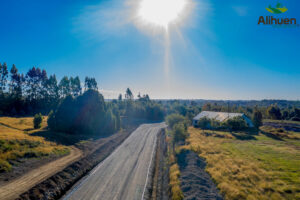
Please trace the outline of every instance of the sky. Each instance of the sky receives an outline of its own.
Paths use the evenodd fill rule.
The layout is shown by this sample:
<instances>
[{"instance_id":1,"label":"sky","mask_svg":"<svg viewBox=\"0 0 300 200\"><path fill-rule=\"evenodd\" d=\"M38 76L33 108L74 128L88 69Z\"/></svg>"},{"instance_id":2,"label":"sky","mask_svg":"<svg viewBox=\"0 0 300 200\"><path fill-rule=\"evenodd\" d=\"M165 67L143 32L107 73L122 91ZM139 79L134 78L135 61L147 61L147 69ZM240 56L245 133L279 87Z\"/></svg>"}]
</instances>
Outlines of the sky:
<instances>
[{"instance_id":1,"label":"sky","mask_svg":"<svg viewBox=\"0 0 300 200\"><path fill-rule=\"evenodd\" d=\"M286 13L274 15L265 10L270 5L275 6L279 1L267 0L229 0L225 1L215 0L188 0L188 9L184 10L184 15L178 24L173 24L167 31L150 25L136 18L136 5L142 0L53 0L49 1L31 0L12 0L8 1L0 0L0 63L6 62L10 68L14 63L21 73L26 74L29 68L35 66L46 70L48 75L55 74L59 79L65 76L79 76L82 82L85 76L95 77L99 87L105 98L116 98L119 93L124 93L127 87L131 88L134 94L149 94L151 98L160 99L172 98L181 99L221 99L226 100L277 99L300 100L300 27L276 27L257 24L260 16L271 16L279 18L296 18L300 25L300 2L296 0L280 0L282 4L289 9Z\"/></svg>"}]
</instances>

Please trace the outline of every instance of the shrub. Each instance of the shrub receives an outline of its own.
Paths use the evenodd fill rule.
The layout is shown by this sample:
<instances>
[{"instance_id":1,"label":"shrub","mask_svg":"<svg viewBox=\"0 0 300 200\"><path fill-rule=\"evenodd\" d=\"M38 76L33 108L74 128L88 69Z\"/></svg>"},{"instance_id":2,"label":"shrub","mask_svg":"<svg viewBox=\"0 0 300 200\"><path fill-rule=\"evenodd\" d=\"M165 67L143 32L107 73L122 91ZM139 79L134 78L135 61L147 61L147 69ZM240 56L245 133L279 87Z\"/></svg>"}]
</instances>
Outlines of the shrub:
<instances>
[{"instance_id":1,"label":"shrub","mask_svg":"<svg viewBox=\"0 0 300 200\"><path fill-rule=\"evenodd\" d=\"M7 161L0 159L0 172L7 172L11 170L12 168L12 167Z\"/></svg>"},{"instance_id":2,"label":"shrub","mask_svg":"<svg viewBox=\"0 0 300 200\"><path fill-rule=\"evenodd\" d=\"M168 125L169 125L172 129L174 125L178 123L185 123L185 117L179 114L171 114L170 116L169 114L166 118L166 121Z\"/></svg>"},{"instance_id":3,"label":"shrub","mask_svg":"<svg viewBox=\"0 0 300 200\"><path fill-rule=\"evenodd\" d=\"M185 140L187 137L187 131L184 124L182 123L179 123L175 124L173 128L174 140L175 142L184 141L185 141Z\"/></svg>"},{"instance_id":4,"label":"shrub","mask_svg":"<svg viewBox=\"0 0 300 200\"><path fill-rule=\"evenodd\" d=\"M36 129L41 128L41 124L43 119L43 115L42 117L41 113L37 114L34 116L33 122L34 124L34 129Z\"/></svg>"},{"instance_id":5,"label":"shrub","mask_svg":"<svg viewBox=\"0 0 300 200\"><path fill-rule=\"evenodd\" d=\"M202 117L204 118L199 119L198 123L198 127L204 129L210 128L211 126L211 122L209 118L206 117Z\"/></svg>"},{"instance_id":6,"label":"shrub","mask_svg":"<svg viewBox=\"0 0 300 200\"><path fill-rule=\"evenodd\" d=\"M225 126L226 126L230 129L234 131L246 129L244 128L247 128L247 124L245 120L241 117L235 117L230 119L229 119L225 122Z\"/></svg>"}]
</instances>

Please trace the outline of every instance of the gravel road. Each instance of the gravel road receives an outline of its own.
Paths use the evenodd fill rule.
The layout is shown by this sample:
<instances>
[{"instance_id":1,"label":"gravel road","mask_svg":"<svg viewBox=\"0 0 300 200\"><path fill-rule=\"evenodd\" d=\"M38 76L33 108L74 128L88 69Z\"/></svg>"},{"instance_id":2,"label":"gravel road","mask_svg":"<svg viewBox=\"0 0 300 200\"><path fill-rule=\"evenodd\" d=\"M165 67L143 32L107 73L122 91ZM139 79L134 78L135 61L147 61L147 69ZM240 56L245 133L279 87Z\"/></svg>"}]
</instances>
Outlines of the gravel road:
<instances>
[{"instance_id":1,"label":"gravel road","mask_svg":"<svg viewBox=\"0 0 300 200\"><path fill-rule=\"evenodd\" d=\"M143 199L145 187L148 177L148 172L154 153L157 135L161 129L167 126L163 123L158 123L154 124L145 124L140 126L107 158L95 168L95 169L73 188L67 194L63 199L68 200L133 200L137 199L139 200Z\"/></svg>"}]
</instances>

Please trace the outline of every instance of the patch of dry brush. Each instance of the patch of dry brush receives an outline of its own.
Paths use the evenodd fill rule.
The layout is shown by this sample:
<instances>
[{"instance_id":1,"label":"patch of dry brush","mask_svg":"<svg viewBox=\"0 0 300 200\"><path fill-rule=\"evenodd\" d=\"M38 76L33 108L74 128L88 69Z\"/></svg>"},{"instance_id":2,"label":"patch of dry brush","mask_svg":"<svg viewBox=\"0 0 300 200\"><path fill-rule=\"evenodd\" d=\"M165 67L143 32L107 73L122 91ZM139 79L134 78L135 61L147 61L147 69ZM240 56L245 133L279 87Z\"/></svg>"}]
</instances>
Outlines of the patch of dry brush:
<instances>
[{"instance_id":1,"label":"patch of dry brush","mask_svg":"<svg viewBox=\"0 0 300 200\"><path fill-rule=\"evenodd\" d=\"M254 140L239 140L233 137L230 133L215 131L213 134L203 130L197 129L191 127L189 130L190 135L187 141L189 145L182 147L195 151L200 156L206 159L207 165L206 170L213 178L224 197L231 200L244 199L259 199L263 200L276 199L300 199L300 182L299 178L300 172L300 152L299 148L292 147L283 141L278 141L261 135L256 136Z\"/></svg>"}]
</instances>

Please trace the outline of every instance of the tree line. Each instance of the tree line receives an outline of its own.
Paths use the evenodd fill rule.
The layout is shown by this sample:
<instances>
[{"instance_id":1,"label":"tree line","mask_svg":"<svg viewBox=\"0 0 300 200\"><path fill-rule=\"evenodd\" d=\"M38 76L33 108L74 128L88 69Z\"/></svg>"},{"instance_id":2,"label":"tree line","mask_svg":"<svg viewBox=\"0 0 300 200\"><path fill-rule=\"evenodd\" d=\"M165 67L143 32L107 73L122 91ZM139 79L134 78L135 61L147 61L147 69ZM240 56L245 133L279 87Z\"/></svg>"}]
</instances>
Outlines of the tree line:
<instances>
[{"instance_id":1,"label":"tree line","mask_svg":"<svg viewBox=\"0 0 300 200\"><path fill-rule=\"evenodd\" d=\"M74 77L69 77L65 76L58 82L55 74L48 76L46 70L34 67L33 67L25 74L20 73L16 66L14 64L9 70L6 63L0 64L0 115L13 115L11 116L20 115L33 115L37 113L47 114L57 106L61 100L68 96L76 97L82 94L83 90L93 89L97 90L98 88L95 78L86 77L84 83L84 88L82 88L81 82L78 76Z\"/></svg>"}]
</instances>

